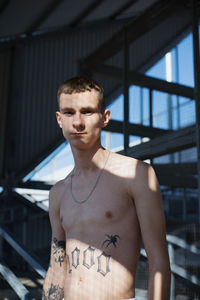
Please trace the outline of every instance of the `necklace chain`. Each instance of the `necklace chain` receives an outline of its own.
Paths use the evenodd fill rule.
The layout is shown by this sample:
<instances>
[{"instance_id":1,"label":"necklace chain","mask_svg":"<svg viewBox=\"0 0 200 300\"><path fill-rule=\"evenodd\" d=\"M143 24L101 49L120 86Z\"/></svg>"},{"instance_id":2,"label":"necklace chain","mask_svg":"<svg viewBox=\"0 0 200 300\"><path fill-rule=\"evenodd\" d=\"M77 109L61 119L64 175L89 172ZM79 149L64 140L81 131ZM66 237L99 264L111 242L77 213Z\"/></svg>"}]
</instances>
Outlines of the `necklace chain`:
<instances>
[{"instance_id":1,"label":"necklace chain","mask_svg":"<svg viewBox=\"0 0 200 300\"><path fill-rule=\"evenodd\" d=\"M70 189L72 197L75 202L79 204L85 203L90 197L95 189L98 183L102 173L105 168L106 165L110 154L110 153L109 151L107 158L103 167L100 171L97 177L97 179L93 187L86 198L84 200L80 201L74 196L72 188L72 178L74 175L74 171L70 177L71 181L70 182Z\"/></svg>"}]
</instances>

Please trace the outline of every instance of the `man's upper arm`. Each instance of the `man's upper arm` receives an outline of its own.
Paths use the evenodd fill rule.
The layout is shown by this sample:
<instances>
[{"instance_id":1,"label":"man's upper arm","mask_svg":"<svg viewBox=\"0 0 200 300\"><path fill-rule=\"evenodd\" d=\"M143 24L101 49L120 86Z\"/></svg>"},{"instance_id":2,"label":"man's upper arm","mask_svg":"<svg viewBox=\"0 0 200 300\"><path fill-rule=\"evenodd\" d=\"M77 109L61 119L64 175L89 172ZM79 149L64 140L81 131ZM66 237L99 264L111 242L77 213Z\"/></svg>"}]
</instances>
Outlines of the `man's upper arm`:
<instances>
[{"instance_id":1,"label":"man's upper arm","mask_svg":"<svg viewBox=\"0 0 200 300\"><path fill-rule=\"evenodd\" d=\"M145 163L139 161L137 164L135 175L132 186L132 194L134 201L138 217L145 249L147 253L148 257L152 261L157 260L168 257L166 243L165 221L162 204L161 194L158 182L154 171L152 167Z\"/></svg>"},{"instance_id":2,"label":"man's upper arm","mask_svg":"<svg viewBox=\"0 0 200 300\"><path fill-rule=\"evenodd\" d=\"M52 231L51 253L51 266L57 267L65 267L66 261L66 235L62 226L60 216L60 201L57 195L59 195L59 191L54 187L50 190L49 201L49 214Z\"/></svg>"}]
</instances>

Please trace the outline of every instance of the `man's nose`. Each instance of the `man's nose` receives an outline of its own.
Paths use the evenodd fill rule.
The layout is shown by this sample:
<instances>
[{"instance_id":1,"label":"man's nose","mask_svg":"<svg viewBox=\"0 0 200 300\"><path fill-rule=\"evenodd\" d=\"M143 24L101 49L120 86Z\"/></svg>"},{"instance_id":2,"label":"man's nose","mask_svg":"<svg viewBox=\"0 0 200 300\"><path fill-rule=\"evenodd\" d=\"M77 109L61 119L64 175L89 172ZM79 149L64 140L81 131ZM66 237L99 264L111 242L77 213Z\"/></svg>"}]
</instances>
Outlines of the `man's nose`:
<instances>
[{"instance_id":1,"label":"man's nose","mask_svg":"<svg viewBox=\"0 0 200 300\"><path fill-rule=\"evenodd\" d=\"M74 113L73 120L73 124L74 128L80 128L84 127L84 124L83 119L80 113L76 113L75 115Z\"/></svg>"}]
</instances>

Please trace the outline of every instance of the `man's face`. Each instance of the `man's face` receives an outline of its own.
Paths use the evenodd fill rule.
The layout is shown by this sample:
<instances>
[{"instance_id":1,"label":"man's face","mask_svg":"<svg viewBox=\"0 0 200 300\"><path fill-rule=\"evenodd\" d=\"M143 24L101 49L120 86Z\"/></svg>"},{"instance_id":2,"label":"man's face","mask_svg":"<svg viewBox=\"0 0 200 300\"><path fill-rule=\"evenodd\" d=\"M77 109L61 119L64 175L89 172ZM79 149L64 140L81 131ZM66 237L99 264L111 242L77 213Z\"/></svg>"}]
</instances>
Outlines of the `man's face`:
<instances>
[{"instance_id":1,"label":"man's face","mask_svg":"<svg viewBox=\"0 0 200 300\"><path fill-rule=\"evenodd\" d=\"M101 129L106 126L109 120L110 113L108 110L103 113L100 112L99 103L99 95L97 91L93 90L80 93L68 94L64 94L64 93L60 95L60 112L56 112L57 121L59 125L62 129L64 137L70 142L71 146L80 149L84 149L89 148L96 143L100 143L100 139Z\"/></svg>"}]
</instances>

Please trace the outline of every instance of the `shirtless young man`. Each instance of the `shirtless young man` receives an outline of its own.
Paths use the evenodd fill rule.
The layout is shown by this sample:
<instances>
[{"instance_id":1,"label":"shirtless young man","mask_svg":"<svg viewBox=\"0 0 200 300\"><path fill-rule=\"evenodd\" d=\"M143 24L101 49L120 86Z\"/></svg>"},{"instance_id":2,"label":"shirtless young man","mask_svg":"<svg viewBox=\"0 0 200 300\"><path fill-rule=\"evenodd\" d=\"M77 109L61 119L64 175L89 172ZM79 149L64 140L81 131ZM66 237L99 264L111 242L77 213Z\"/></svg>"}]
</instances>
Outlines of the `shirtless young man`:
<instances>
[{"instance_id":1,"label":"shirtless young man","mask_svg":"<svg viewBox=\"0 0 200 300\"><path fill-rule=\"evenodd\" d=\"M142 240L147 253L149 264L149 277L148 300L169 300L170 272L168 254L166 242L165 223L162 209L160 189L154 171L151 166L138 160L110 152L101 146L101 130L108 124L110 117L110 111L104 109L103 94L103 89L92 80L84 78L72 78L61 85L58 91L59 110L56 114L58 123L62 130L64 136L69 142L74 156L75 166L73 170L67 177L56 184L50 191L49 212L52 229L52 241L50 265L44 283L43 299L70 300L111 300L134 299L135 295L134 287L136 271Z\"/></svg>"}]
</instances>

